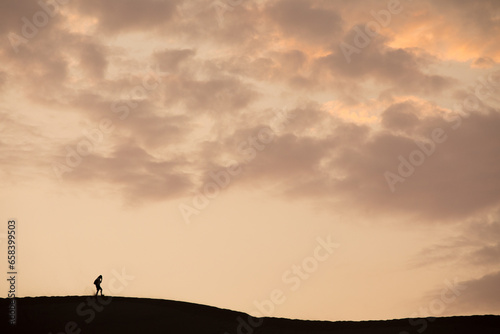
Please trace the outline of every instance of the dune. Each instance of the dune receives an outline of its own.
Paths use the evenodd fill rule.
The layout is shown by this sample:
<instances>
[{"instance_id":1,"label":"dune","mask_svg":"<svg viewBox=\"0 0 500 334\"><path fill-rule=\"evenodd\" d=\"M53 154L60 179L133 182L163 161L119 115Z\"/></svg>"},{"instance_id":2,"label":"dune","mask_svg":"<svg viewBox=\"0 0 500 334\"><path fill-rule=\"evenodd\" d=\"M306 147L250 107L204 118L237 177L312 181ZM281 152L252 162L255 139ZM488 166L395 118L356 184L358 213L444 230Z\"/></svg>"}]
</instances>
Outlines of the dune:
<instances>
[{"instance_id":1,"label":"dune","mask_svg":"<svg viewBox=\"0 0 500 334\"><path fill-rule=\"evenodd\" d=\"M10 299L0 299L0 306L2 310L0 329L0 333L50 333L54 334L99 333L174 333L223 334L298 333L340 333L353 334L386 333L403 334L424 333L428 334L467 333L496 334L500 333L500 316L492 315L443 317L428 319L423 318L376 321L314 321L278 318L252 318L247 314L235 311L185 302L156 299L119 297L108 297L98 298L87 296L66 296L62 297L28 297L16 299L16 325L9 324L9 311Z\"/></svg>"}]
</instances>

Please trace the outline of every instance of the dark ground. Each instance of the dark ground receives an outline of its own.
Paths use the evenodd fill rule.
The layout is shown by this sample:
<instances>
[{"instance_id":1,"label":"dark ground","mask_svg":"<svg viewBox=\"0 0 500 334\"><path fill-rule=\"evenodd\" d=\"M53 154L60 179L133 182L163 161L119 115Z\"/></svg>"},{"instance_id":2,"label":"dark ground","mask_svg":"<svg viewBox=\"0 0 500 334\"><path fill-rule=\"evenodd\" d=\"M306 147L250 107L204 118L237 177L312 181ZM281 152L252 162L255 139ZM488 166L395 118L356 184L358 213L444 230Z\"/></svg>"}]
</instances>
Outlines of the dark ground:
<instances>
[{"instance_id":1,"label":"dark ground","mask_svg":"<svg viewBox=\"0 0 500 334\"><path fill-rule=\"evenodd\" d=\"M50 297L20 298L16 299L17 317L15 327L9 324L9 307L11 300L0 298L0 333L50 333L54 334L67 333L172 333L223 334L306 333L318 334L323 333L333 333L366 334L377 333L400 334L445 334L449 333L458 334L500 334L500 316L491 315L426 319L405 319L381 321L363 321L359 322L345 321L334 322L294 320L278 318L250 318L247 314L213 307L183 302L155 299L112 297L97 298L86 296L69 296L65 297Z\"/></svg>"}]
</instances>

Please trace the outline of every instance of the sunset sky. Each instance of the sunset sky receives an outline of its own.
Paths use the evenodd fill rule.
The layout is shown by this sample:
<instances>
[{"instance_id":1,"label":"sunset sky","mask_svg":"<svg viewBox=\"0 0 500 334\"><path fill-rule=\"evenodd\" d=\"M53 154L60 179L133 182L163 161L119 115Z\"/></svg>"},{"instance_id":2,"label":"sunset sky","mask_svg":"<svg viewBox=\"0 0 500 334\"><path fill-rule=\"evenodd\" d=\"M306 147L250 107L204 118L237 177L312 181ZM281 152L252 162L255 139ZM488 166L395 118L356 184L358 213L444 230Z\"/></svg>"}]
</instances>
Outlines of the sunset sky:
<instances>
[{"instance_id":1,"label":"sunset sky","mask_svg":"<svg viewBox=\"0 0 500 334\"><path fill-rule=\"evenodd\" d=\"M7 272L6 221L15 218L18 224L18 296L84 295L94 293L93 280L102 273L104 294L189 301L261 315L304 319L351 320L500 313L500 17L500 1L411 0L276 0L164 0L1 0L0 7L0 194L2 269ZM7 282L2 280L0 297L7 297Z\"/></svg>"}]
</instances>

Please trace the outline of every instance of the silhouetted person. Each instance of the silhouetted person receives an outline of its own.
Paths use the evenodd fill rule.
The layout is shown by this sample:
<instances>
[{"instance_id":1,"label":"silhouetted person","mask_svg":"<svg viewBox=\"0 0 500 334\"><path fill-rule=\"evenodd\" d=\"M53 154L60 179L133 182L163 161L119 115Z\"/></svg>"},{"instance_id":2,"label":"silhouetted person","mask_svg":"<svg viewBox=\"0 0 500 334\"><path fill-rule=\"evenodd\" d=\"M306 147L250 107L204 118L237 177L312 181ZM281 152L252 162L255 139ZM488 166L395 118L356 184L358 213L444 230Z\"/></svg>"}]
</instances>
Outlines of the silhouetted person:
<instances>
[{"instance_id":1,"label":"silhouetted person","mask_svg":"<svg viewBox=\"0 0 500 334\"><path fill-rule=\"evenodd\" d=\"M94 283L96 286L97 291L96 292L96 297L98 294L100 290L101 292L101 296L103 295L103 291L101 287L102 277L102 275L100 275L95 279Z\"/></svg>"}]
</instances>

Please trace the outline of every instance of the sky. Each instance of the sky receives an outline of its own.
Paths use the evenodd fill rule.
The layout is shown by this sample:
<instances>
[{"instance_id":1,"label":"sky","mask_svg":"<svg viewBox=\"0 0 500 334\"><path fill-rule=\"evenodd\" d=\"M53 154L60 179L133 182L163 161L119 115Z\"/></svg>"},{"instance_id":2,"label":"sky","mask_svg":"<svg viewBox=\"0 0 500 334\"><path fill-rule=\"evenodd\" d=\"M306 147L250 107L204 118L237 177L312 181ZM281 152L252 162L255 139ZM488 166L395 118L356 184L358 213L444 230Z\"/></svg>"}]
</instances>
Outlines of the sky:
<instances>
[{"instance_id":1,"label":"sky","mask_svg":"<svg viewBox=\"0 0 500 334\"><path fill-rule=\"evenodd\" d=\"M41 0L5 0L0 3L0 171L1 250L7 258L7 221L16 219L17 296L58 296L94 294L93 279L102 274L104 294L188 301L246 312L253 315L326 320L357 320L500 313L500 2L494 1L247 0L184 1L134 0ZM8 285L3 280L0 296L7 297Z\"/></svg>"}]
</instances>

